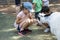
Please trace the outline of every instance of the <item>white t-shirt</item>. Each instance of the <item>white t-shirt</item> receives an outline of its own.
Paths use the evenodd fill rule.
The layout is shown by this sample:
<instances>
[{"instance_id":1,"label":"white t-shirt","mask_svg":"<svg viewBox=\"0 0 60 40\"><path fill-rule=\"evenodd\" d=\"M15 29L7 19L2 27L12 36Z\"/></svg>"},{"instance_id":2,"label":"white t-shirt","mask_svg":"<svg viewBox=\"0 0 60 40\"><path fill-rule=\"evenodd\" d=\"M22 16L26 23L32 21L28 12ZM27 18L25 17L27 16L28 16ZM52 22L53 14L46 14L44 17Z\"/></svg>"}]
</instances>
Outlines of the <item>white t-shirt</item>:
<instances>
[{"instance_id":1,"label":"white t-shirt","mask_svg":"<svg viewBox=\"0 0 60 40\"><path fill-rule=\"evenodd\" d=\"M50 1L48 0L42 0L45 1Z\"/></svg>"},{"instance_id":2,"label":"white t-shirt","mask_svg":"<svg viewBox=\"0 0 60 40\"><path fill-rule=\"evenodd\" d=\"M48 6L49 8L49 0L43 0L43 2L44 6Z\"/></svg>"}]
</instances>

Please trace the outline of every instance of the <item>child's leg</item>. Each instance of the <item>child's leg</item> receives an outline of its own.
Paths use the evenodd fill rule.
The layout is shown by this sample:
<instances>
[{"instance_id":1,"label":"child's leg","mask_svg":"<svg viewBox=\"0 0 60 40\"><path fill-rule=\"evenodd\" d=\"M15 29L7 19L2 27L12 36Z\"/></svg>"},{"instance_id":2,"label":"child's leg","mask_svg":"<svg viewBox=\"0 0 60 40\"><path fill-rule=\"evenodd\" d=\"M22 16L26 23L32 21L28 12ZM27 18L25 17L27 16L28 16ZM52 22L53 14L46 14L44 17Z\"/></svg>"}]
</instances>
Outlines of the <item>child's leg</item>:
<instances>
[{"instance_id":1,"label":"child's leg","mask_svg":"<svg viewBox=\"0 0 60 40\"><path fill-rule=\"evenodd\" d=\"M24 29L28 27L29 23L30 22L26 21L28 22L24 21L21 23L21 28Z\"/></svg>"},{"instance_id":2,"label":"child's leg","mask_svg":"<svg viewBox=\"0 0 60 40\"><path fill-rule=\"evenodd\" d=\"M24 29L28 28L29 26L35 22L37 21L34 19L27 19L25 20L21 23L20 24L21 28Z\"/></svg>"},{"instance_id":3,"label":"child's leg","mask_svg":"<svg viewBox=\"0 0 60 40\"><path fill-rule=\"evenodd\" d=\"M21 29L20 31L25 30L23 29L27 28L28 24L29 24L28 20L25 20L20 23ZM27 22L26 23L26 21L27 21Z\"/></svg>"},{"instance_id":4,"label":"child's leg","mask_svg":"<svg viewBox=\"0 0 60 40\"><path fill-rule=\"evenodd\" d=\"M26 35L27 33L24 29L24 25L23 27L19 26L18 25L17 31L18 29L18 34L22 36ZM23 22L23 24L24 24L24 23Z\"/></svg>"},{"instance_id":5,"label":"child's leg","mask_svg":"<svg viewBox=\"0 0 60 40\"><path fill-rule=\"evenodd\" d=\"M24 35L28 33L31 33L32 31L33 30L29 30L28 27L32 24L34 24L32 23L36 20L34 19L29 19L25 20L21 23L20 24L18 27L19 34L22 35L20 34ZM22 29L24 30L21 30ZM20 30L20 31L19 32L19 30Z\"/></svg>"}]
</instances>

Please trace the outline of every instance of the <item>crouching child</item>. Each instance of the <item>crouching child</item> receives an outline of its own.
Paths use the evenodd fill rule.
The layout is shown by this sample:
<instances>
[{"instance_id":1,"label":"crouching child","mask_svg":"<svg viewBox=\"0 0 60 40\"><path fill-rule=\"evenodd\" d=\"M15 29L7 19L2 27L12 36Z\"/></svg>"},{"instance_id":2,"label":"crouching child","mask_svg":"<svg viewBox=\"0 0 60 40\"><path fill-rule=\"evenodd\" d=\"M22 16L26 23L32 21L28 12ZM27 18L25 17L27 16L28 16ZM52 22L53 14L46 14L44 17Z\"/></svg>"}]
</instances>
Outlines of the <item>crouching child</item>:
<instances>
[{"instance_id":1,"label":"crouching child","mask_svg":"<svg viewBox=\"0 0 60 40\"><path fill-rule=\"evenodd\" d=\"M31 13L30 13L32 8L32 4L29 2L24 2L22 5L21 10L18 14L16 18L16 20L14 26L15 24L18 31L18 34L22 35L26 35L27 33L32 32L32 31L27 28L32 24L36 22L36 19L33 18Z\"/></svg>"}]
</instances>

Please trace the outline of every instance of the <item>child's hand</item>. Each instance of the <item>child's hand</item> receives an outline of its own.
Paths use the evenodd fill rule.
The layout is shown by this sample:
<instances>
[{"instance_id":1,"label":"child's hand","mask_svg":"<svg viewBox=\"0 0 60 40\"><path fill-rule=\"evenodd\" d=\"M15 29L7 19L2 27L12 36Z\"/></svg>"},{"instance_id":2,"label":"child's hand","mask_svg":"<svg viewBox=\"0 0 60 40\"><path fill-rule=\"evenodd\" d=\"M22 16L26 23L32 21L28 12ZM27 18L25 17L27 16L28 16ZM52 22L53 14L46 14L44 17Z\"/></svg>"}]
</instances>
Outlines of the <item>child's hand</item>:
<instances>
[{"instance_id":1,"label":"child's hand","mask_svg":"<svg viewBox=\"0 0 60 40\"><path fill-rule=\"evenodd\" d=\"M20 31L23 31L25 29L21 28Z\"/></svg>"}]
</instances>

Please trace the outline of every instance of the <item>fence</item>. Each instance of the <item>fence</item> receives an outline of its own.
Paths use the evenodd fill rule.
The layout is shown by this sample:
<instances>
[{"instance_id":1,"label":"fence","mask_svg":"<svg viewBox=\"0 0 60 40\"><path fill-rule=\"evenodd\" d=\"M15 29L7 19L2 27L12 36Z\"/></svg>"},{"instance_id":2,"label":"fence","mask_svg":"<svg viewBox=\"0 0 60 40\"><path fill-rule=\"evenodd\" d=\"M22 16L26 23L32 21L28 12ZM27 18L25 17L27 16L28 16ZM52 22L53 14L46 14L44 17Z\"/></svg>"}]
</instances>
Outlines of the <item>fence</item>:
<instances>
[{"instance_id":1,"label":"fence","mask_svg":"<svg viewBox=\"0 0 60 40\"><path fill-rule=\"evenodd\" d=\"M0 0L0 5L12 4L15 4L15 0ZM51 4L52 3L60 3L60 0L49 0ZM32 2L32 0L21 0L21 2L26 2L27 1Z\"/></svg>"},{"instance_id":2,"label":"fence","mask_svg":"<svg viewBox=\"0 0 60 40\"><path fill-rule=\"evenodd\" d=\"M13 4L11 5L15 4L15 0L0 0L0 5L4 5ZM33 0L21 0L21 2L26 2L27 1L31 2Z\"/></svg>"}]
</instances>

